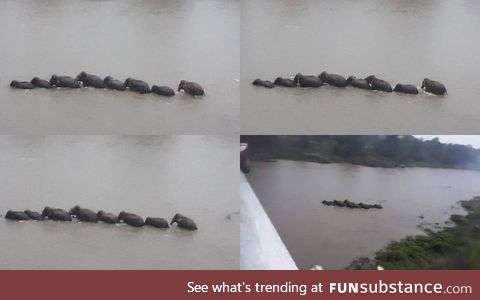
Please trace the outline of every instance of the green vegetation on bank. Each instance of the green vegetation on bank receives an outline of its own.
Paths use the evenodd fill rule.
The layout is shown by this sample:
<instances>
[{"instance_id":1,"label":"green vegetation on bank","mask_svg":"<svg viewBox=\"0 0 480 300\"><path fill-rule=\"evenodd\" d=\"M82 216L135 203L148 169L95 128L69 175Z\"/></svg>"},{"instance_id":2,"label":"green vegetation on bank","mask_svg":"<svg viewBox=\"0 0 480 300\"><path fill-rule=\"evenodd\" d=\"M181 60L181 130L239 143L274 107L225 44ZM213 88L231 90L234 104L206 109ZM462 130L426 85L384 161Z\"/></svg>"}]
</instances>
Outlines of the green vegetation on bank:
<instances>
[{"instance_id":1,"label":"green vegetation on bank","mask_svg":"<svg viewBox=\"0 0 480 300\"><path fill-rule=\"evenodd\" d=\"M352 262L346 269L375 269L379 265L386 269L480 269L480 197L476 197L468 201L462 201L462 205L468 212L467 216L454 215L450 218L456 226L436 232L426 231L427 235L422 235L404 238L403 240L393 242L385 248L376 253L373 259L362 257Z\"/></svg>"},{"instance_id":2,"label":"green vegetation on bank","mask_svg":"<svg viewBox=\"0 0 480 300\"><path fill-rule=\"evenodd\" d=\"M374 167L428 167L470 169L480 170L480 150L469 146L454 144L445 144L436 139L424 141L413 136L396 136L392 135L382 136L377 135L367 136L349 136L335 135L333 136L242 136L242 142L249 142L250 159L255 160L264 160L268 161L279 159L307 161L323 163L349 163Z\"/></svg>"}]
</instances>

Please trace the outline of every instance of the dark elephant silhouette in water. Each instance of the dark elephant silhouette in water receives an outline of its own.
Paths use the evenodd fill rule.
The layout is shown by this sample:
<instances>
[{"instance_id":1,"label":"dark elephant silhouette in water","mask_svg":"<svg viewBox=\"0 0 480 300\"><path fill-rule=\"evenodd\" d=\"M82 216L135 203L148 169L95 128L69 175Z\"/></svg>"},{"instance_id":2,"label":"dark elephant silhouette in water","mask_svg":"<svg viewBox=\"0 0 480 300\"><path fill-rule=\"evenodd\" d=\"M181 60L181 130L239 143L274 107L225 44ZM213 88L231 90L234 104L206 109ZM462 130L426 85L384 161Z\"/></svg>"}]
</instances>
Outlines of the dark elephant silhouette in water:
<instances>
[{"instance_id":1,"label":"dark elephant silhouette in water","mask_svg":"<svg viewBox=\"0 0 480 300\"><path fill-rule=\"evenodd\" d=\"M46 218L50 220L61 221L72 221L72 218L70 214L66 211L62 209L56 208L51 208L47 206L42 212L42 217Z\"/></svg>"},{"instance_id":2,"label":"dark elephant silhouette in water","mask_svg":"<svg viewBox=\"0 0 480 300\"><path fill-rule=\"evenodd\" d=\"M104 81L106 88L114 90L125 91L126 89L125 83L110 76L106 76L108 77L105 77Z\"/></svg>"},{"instance_id":3,"label":"dark elephant silhouette in water","mask_svg":"<svg viewBox=\"0 0 480 300\"><path fill-rule=\"evenodd\" d=\"M417 94L419 93L417 88L415 85L409 84L397 84L393 90L393 91L401 93L412 94Z\"/></svg>"},{"instance_id":4,"label":"dark elephant silhouette in water","mask_svg":"<svg viewBox=\"0 0 480 300\"><path fill-rule=\"evenodd\" d=\"M143 218L135 214L122 211L118 216L119 223L120 222L122 222L131 226L138 227L143 227L145 224Z\"/></svg>"},{"instance_id":5,"label":"dark elephant silhouette in water","mask_svg":"<svg viewBox=\"0 0 480 300\"><path fill-rule=\"evenodd\" d=\"M44 218L40 213L29 210L25 210L24 213L28 215L30 219L40 221L44 220Z\"/></svg>"},{"instance_id":6,"label":"dark elephant silhouette in water","mask_svg":"<svg viewBox=\"0 0 480 300\"><path fill-rule=\"evenodd\" d=\"M318 77L313 75L304 75L300 73L298 73L294 78L294 80L295 84L299 84L301 88L302 87L321 87L323 84L322 80Z\"/></svg>"},{"instance_id":7,"label":"dark elephant silhouette in water","mask_svg":"<svg viewBox=\"0 0 480 300\"><path fill-rule=\"evenodd\" d=\"M20 81L14 80L10 83L10 87L18 89L34 89L35 87L31 82L25 81Z\"/></svg>"},{"instance_id":8,"label":"dark elephant silhouette in water","mask_svg":"<svg viewBox=\"0 0 480 300\"><path fill-rule=\"evenodd\" d=\"M132 78L127 78L125 81L125 86L131 90L132 90L141 94L151 93L149 92L151 92L149 85L145 81L139 80Z\"/></svg>"},{"instance_id":9,"label":"dark elephant silhouette in water","mask_svg":"<svg viewBox=\"0 0 480 300\"><path fill-rule=\"evenodd\" d=\"M256 78L252 83L252 85L256 86L260 86L271 89L275 87L275 84L270 81L266 80L263 80L259 78Z\"/></svg>"},{"instance_id":10,"label":"dark elephant silhouette in water","mask_svg":"<svg viewBox=\"0 0 480 300\"><path fill-rule=\"evenodd\" d=\"M73 78L68 76L60 76L53 74L50 79L50 84L56 87L75 88L79 88L81 87L81 83Z\"/></svg>"},{"instance_id":11,"label":"dark elephant silhouette in water","mask_svg":"<svg viewBox=\"0 0 480 300\"><path fill-rule=\"evenodd\" d=\"M277 77L274 82L275 85L286 87L296 87L297 85L294 80L286 78L278 77Z\"/></svg>"},{"instance_id":12,"label":"dark elephant silhouette in water","mask_svg":"<svg viewBox=\"0 0 480 300\"><path fill-rule=\"evenodd\" d=\"M30 220L30 217L24 212L18 211L14 211L10 210L6 213L5 218L7 219L21 221L26 220Z\"/></svg>"},{"instance_id":13,"label":"dark elephant silhouette in water","mask_svg":"<svg viewBox=\"0 0 480 300\"><path fill-rule=\"evenodd\" d=\"M145 225L154 226L152 227L161 228L169 228L169 225L167 220L163 218L155 217L156 218L148 217L147 217L145 221Z\"/></svg>"},{"instance_id":14,"label":"dark elephant silhouette in water","mask_svg":"<svg viewBox=\"0 0 480 300\"><path fill-rule=\"evenodd\" d=\"M378 78L374 75L371 75L366 78L365 78L369 83L371 87L372 90L375 90L387 92L392 92L392 88L390 84L386 81Z\"/></svg>"},{"instance_id":15,"label":"dark elephant silhouette in water","mask_svg":"<svg viewBox=\"0 0 480 300\"><path fill-rule=\"evenodd\" d=\"M204 96L205 94L204 89L197 83L184 80L181 80L178 87L178 91L179 93L182 89L186 93L193 96Z\"/></svg>"},{"instance_id":16,"label":"dark elephant silhouette in water","mask_svg":"<svg viewBox=\"0 0 480 300\"><path fill-rule=\"evenodd\" d=\"M103 223L114 224L118 223L118 216L114 215L110 213L105 213L105 212L101 210L97 212L97 219Z\"/></svg>"},{"instance_id":17,"label":"dark elephant silhouette in water","mask_svg":"<svg viewBox=\"0 0 480 300\"><path fill-rule=\"evenodd\" d=\"M319 76L320 79L324 82L330 85L337 87L346 87L348 84L347 79L344 79L346 78L342 76L337 74L330 74L324 71Z\"/></svg>"},{"instance_id":18,"label":"dark elephant silhouette in water","mask_svg":"<svg viewBox=\"0 0 480 300\"><path fill-rule=\"evenodd\" d=\"M175 95L175 91L171 88L167 86L161 86L153 85L151 89L151 92L159 95L164 96L170 97Z\"/></svg>"},{"instance_id":19,"label":"dark elephant silhouette in water","mask_svg":"<svg viewBox=\"0 0 480 300\"><path fill-rule=\"evenodd\" d=\"M98 221L97 216L97 214L91 210L90 209L82 208L79 205L75 205L70 211L70 215L74 215L78 220L86 222L90 222L95 223Z\"/></svg>"},{"instance_id":20,"label":"dark elephant silhouette in water","mask_svg":"<svg viewBox=\"0 0 480 300\"><path fill-rule=\"evenodd\" d=\"M76 80L81 81L85 87L103 88L107 87L106 86L103 80L98 76L91 74L85 73L87 72L83 71L77 75Z\"/></svg>"},{"instance_id":21,"label":"dark elephant silhouette in water","mask_svg":"<svg viewBox=\"0 0 480 300\"><path fill-rule=\"evenodd\" d=\"M365 79L356 78L355 76L352 76L348 77L347 81L352 87L369 90L371 89L369 82Z\"/></svg>"},{"instance_id":22,"label":"dark elephant silhouette in water","mask_svg":"<svg viewBox=\"0 0 480 300\"><path fill-rule=\"evenodd\" d=\"M31 81L31 82L35 87L40 88L52 89L52 85L49 81L41 79L37 77L34 77Z\"/></svg>"},{"instance_id":23,"label":"dark elephant silhouette in water","mask_svg":"<svg viewBox=\"0 0 480 300\"><path fill-rule=\"evenodd\" d=\"M173 223L177 223L177 226L183 229L190 230L197 230L197 226L195 222L191 219L185 216L178 213L176 213L172 219L170 223L171 226Z\"/></svg>"},{"instance_id":24,"label":"dark elephant silhouette in water","mask_svg":"<svg viewBox=\"0 0 480 300\"><path fill-rule=\"evenodd\" d=\"M431 93L437 95L443 95L447 94L447 91L444 85L441 83L437 81L431 80L429 78L425 78L422 83L422 84L421 88L426 92Z\"/></svg>"}]
</instances>

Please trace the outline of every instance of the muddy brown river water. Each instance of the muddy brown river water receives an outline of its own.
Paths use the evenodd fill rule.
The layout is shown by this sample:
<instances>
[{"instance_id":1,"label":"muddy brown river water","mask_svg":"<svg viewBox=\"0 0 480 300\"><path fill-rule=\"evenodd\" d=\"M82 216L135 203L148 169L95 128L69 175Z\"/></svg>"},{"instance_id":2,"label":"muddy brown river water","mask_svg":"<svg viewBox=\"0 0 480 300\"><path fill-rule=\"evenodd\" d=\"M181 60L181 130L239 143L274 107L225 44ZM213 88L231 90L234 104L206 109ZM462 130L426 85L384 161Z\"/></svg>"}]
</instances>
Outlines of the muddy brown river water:
<instances>
[{"instance_id":1,"label":"muddy brown river water","mask_svg":"<svg viewBox=\"0 0 480 300\"><path fill-rule=\"evenodd\" d=\"M445 226L451 214L465 212L458 204L458 200L465 200L480 195L480 172L467 170L416 168L393 169L387 168L374 168L345 164L321 164L308 162L286 161L270 162L253 162L251 172L247 175L248 180L299 268L306 269L319 265L328 269L337 269L346 267L352 260L360 256L370 256L393 240L397 240L409 235L423 233L422 228L432 228ZM366 210L324 206L321 201L334 199L373 204L379 203L385 208Z\"/></svg>"},{"instance_id":2,"label":"muddy brown river water","mask_svg":"<svg viewBox=\"0 0 480 300\"><path fill-rule=\"evenodd\" d=\"M199 229L193 232L172 227L166 231L150 227L136 228L125 225L29 221L19 222L0 219L0 269L239 269L239 238L238 165L235 160L238 156L238 142L236 138L221 136L57 136L42 137L22 136L0 136L0 214L4 216L8 209L19 210L29 209L40 210L46 205L68 209L77 204L97 211L101 209L114 213L124 210L136 213L144 217L153 216L171 219L176 212L183 213L196 221Z\"/></svg>"}]
</instances>

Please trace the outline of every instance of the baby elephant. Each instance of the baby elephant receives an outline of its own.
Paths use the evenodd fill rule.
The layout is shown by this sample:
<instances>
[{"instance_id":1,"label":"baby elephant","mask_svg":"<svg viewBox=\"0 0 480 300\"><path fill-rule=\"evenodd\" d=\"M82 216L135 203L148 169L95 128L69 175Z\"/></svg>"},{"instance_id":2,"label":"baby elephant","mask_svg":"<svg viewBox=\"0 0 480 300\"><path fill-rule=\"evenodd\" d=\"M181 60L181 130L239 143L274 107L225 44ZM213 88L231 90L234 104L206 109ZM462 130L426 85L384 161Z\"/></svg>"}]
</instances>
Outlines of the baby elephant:
<instances>
[{"instance_id":1,"label":"baby elephant","mask_svg":"<svg viewBox=\"0 0 480 300\"><path fill-rule=\"evenodd\" d=\"M428 92L437 95L444 95L448 92L447 91L444 85L441 83L437 81L431 80L429 78L425 78L422 83L421 89L422 88L425 92Z\"/></svg>"},{"instance_id":2,"label":"baby elephant","mask_svg":"<svg viewBox=\"0 0 480 300\"><path fill-rule=\"evenodd\" d=\"M105 86L109 89L122 91L126 90L126 88L125 83L110 76L106 76L104 80Z\"/></svg>"},{"instance_id":3,"label":"baby elephant","mask_svg":"<svg viewBox=\"0 0 480 300\"><path fill-rule=\"evenodd\" d=\"M31 82L25 81L18 81L14 80L10 83L10 87L20 89L34 89L35 87Z\"/></svg>"},{"instance_id":4,"label":"baby elephant","mask_svg":"<svg viewBox=\"0 0 480 300\"><path fill-rule=\"evenodd\" d=\"M275 84L270 81L266 80L263 80L259 78L256 78L252 83L252 85L256 86L260 86L271 89L275 87Z\"/></svg>"},{"instance_id":5,"label":"baby elephant","mask_svg":"<svg viewBox=\"0 0 480 300\"><path fill-rule=\"evenodd\" d=\"M129 88L129 89L139 93L142 94L150 93L150 89L149 85L145 81L139 80L132 78L127 78L125 81L125 86Z\"/></svg>"},{"instance_id":6,"label":"baby elephant","mask_svg":"<svg viewBox=\"0 0 480 300\"><path fill-rule=\"evenodd\" d=\"M154 226L152 227L161 228L169 228L169 225L167 220L163 218L158 218L147 217L145 221L145 225Z\"/></svg>"},{"instance_id":7,"label":"baby elephant","mask_svg":"<svg viewBox=\"0 0 480 300\"><path fill-rule=\"evenodd\" d=\"M277 85L285 87L296 87L296 84L294 80L286 78L278 77L277 77L274 82L275 85Z\"/></svg>"},{"instance_id":8,"label":"baby elephant","mask_svg":"<svg viewBox=\"0 0 480 300\"><path fill-rule=\"evenodd\" d=\"M118 217L110 213L105 213L105 212L101 210L97 212L97 219L103 223L114 224L118 223Z\"/></svg>"},{"instance_id":9,"label":"baby elephant","mask_svg":"<svg viewBox=\"0 0 480 300\"><path fill-rule=\"evenodd\" d=\"M42 212L42 217L46 218L50 220L61 221L72 221L72 217L71 216L68 212L62 209L56 208L51 208L47 206Z\"/></svg>"},{"instance_id":10,"label":"baby elephant","mask_svg":"<svg viewBox=\"0 0 480 300\"><path fill-rule=\"evenodd\" d=\"M130 213L122 211L118 216L118 218L119 222L123 222L131 226L138 227L143 227L145 224L143 218L135 214Z\"/></svg>"},{"instance_id":11,"label":"baby elephant","mask_svg":"<svg viewBox=\"0 0 480 300\"><path fill-rule=\"evenodd\" d=\"M52 84L49 81L41 79L37 77L34 77L31 81L32 84L36 87L40 88L44 88L48 89L52 88Z\"/></svg>"},{"instance_id":12,"label":"baby elephant","mask_svg":"<svg viewBox=\"0 0 480 300\"><path fill-rule=\"evenodd\" d=\"M348 77L347 81L352 87L369 90L370 89L370 85L368 81L365 79L361 79L355 77L355 76L352 76Z\"/></svg>"},{"instance_id":13,"label":"baby elephant","mask_svg":"<svg viewBox=\"0 0 480 300\"><path fill-rule=\"evenodd\" d=\"M30 220L30 218L26 213L19 211L14 211L10 210L6 213L5 218L8 219L20 221L25 220Z\"/></svg>"},{"instance_id":14,"label":"baby elephant","mask_svg":"<svg viewBox=\"0 0 480 300\"><path fill-rule=\"evenodd\" d=\"M88 222L96 223L98 219L97 218L97 214L91 210L89 209L82 208L78 205L75 205L70 211L70 215L74 215L77 219L81 221Z\"/></svg>"},{"instance_id":15,"label":"baby elephant","mask_svg":"<svg viewBox=\"0 0 480 300\"><path fill-rule=\"evenodd\" d=\"M151 89L151 92L162 96L166 96L168 97L173 96L175 95L175 91L171 88L167 86L161 86L153 85Z\"/></svg>"},{"instance_id":16,"label":"baby elephant","mask_svg":"<svg viewBox=\"0 0 480 300\"><path fill-rule=\"evenodd\" d=\"M348 84L347 80L342 76L337 74L330 74L324 71L319 76L320 79L330 85L337 87L346 87Z\"/></svg>"},{"instance_id":17,"label":"baby elephant","mask_svg":"<svg viewBox=\"0 0 480 300\"><path fill-rule=\"evenodd\" d=\"M173 223L177 223L177 226L184 229L189 230L197 230L197 226L195 222L191 219L178 213L176 214L175 214L170 223L171 226Z\"/></svg>"},{"instance_id":18,"label":"baby elephant","mask_svg":"<svg viewBox=\"0 0 480 300\"><path fill-rule=\"evenodd\" d=\"M77 75L76 80L81 81L85 87L103 88L107 87L106 86L103 80L99 77L95 75L86 73L87 72L82 71L81 73Z\"/></svg>"},{"instance_id":19,"label":"baby elephant","mask_svg":"<svg viewBox=\"0 0 480 300\"><path fill-rule=\"evenodd\" d=\"M44 217L42 215L37 212L36 212L29 210L25 210L24 212L30 219L40 221L44 220Z\"/></svg>"},{"instance_id":20,"label":"baby elephant","mask_svg":"<svg viewBox=\"0 0 480 300\"><path fill-rule=\"evenodd\" d=\"M417 87L413 85L409 84L397 84L393 90L393 91L402 93L413 94L417 94L419 93Z\"/></svg>"},{"instance_id":21,"label":"baby elephant","mask_svg":"<svg viewBox=\"0 0 480 300\"><path fill-rule=\"evenodd\" d=\"M198 83L186 81L187 80L181 80L181 81L178 87L178 91L183 90L188 94L192 96L204 96L205 94L204 90Z\"/></svg>"}]
</instances>

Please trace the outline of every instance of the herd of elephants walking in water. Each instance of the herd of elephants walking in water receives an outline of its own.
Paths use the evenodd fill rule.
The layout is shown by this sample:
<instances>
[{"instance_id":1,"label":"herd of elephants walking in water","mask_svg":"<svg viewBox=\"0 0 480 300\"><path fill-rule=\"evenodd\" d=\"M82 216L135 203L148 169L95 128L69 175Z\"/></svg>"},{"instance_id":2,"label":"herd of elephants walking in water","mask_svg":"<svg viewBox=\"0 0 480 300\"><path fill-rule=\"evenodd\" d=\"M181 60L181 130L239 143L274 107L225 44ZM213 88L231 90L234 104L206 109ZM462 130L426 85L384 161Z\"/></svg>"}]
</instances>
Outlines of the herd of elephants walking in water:
<instances>
[{"instance_id":1,"label":"herd of elephants walking in water","mask_svg":"<svg viewBox=\"0 0 480 300\"><path fill-rule=\"evenodd\" d=\"M49 81L35 77L30 81L20 81L14 80L10 83L10 87L20 89L26 89L43 88L47 89L56 88L74 88L89 87L101 89L109 89L121 91L130 90L142 94L153 93L158 95L170 97L175 95L175 91L171 87L154 85L150 88L149 84L144 81L132 78L128 78L123 82L112 77L108 76L103 79L96 75L90 74L83 72L79 73L76 78L65 76L52 75ZM204 90L200 84L184 80L181 80L177 90L179 93L182 89L187 94L194 96L204 96L205 94Z\"/></svg>"},{"instance_id":2,"label":"herd of elephants walking in water","mask_svg":"<svg viewBox=\"0 0 480 300\"><path fill-rule=\"evenodd\" d=\"M341 75L335 74L330 74L326 72L323 72L319 75L305 75L298 73L293 79L289 78L277 77L273 82L266 80L256 79L251 83L256 86L261 86L267 88L273 88L276 86L280 86L292 88L297 86L310 88L319 87L326 84L336 87L345 87L350 86L361 89L388 92L396 92L410 94L420 94L417 86L410 84L397 84L393 89L389 82L385 80L377 78L375 75L371 75L363 79L352 76L346 78ZM422 83L421 88L424 92L436 95L443 95L447 94L447 90L443 84L437 81L425 78Z\"/></svg>"},{"instance_id":3,"label":"herd of elephants walking in water","mask_svg":"<svg viewBox=\"0 0 480 300\"><path fill-rule=\"evenodd\" d=\"M10 210L6 213L5 218L10 220L23 221L31 220L42 221L46 220L63 221L71 222L75 218L80 221L87 222L96 223L100 222L110 224L123 223L135 227L151 226L157 228L167 228L176 223L178 227L187 230L197 230L197 224L190 218L178 213L175 214L169 224L166 219L159 217L147 217L145 220L138 215L123 211L116 215L111 213L107 213L101 210L96 213L89 209L76 205L69 211L58 208L45 207L41 214L30 210L20 211L14 211Z\"/></svg>"}]
</instances>

